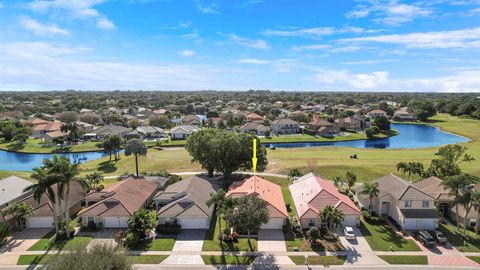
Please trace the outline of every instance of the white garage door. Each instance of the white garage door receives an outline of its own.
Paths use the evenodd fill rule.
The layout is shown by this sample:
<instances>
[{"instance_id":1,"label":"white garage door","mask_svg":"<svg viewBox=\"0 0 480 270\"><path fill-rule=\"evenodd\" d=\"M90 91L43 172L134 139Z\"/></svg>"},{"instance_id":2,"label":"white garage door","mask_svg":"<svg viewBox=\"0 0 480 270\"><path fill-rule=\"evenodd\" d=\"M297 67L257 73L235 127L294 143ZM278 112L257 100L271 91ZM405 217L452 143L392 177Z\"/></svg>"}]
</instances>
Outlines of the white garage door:
<instances>
[{"instance_id":1,"label":"white garage door","mask_svg":"<svg viewBox=\"0 0 480 270\"><path fill-rule=\"evenodd\" d=\"M105 217L104 220L104 227L107 228L124 228L128 227L128 222L129 218L125 217Z\"/></svg>"},{"instance_id":2,"label":"white garage door","mask_svg":"<svg viewBox=\"0 0 480 270\"><path fill-rule=\"evenodd\" d=\"M28 227L31 228L53 228L53 217L29 217L28 220Z\"/></svg>"},{"instance_id":3,"label":"white garage door","mask_svg":"<svg viewBox=\"0 0 480 270\"><path fill-rule=\"evenodd\" d=\"M208 229L209 225L209 220L204 218L194 219L180 218L182 219L178 219L178 221L180 224L182 229Z\"/></svg>"},{"instance_id":4,"label":"white garage door","mask_svg":"<svg viewBox=\"0 0 480 270\"><path fill-rule=\"evenodd\" d=\"M435 228L435 219L406 219L405 222L404 229L409 230L434 230Z\"/></svg>"},{"instance_id":5,"label":"white garage door","mask_svg":"<svg viewBox=\"0 0 480 270\"><path fill-rule=\"evenodd\" d=\"M342 223L343 226L346 227L353 227L357 226L358 223L359 225L359 216L355 215L345 215L344 217L344 221Z\"/></svg>"},{"instance_id":6,"label":"white garage door","mask_svg":"<svg viewBox=\"0 0 480 270\"><path fill-rule=\"evenodd\" d=\"M270 218L269 222L268 223L261 226L261 229L282 229L283 225L284 225L285 219L283 218Z\"/></svg>"}]
</instances>

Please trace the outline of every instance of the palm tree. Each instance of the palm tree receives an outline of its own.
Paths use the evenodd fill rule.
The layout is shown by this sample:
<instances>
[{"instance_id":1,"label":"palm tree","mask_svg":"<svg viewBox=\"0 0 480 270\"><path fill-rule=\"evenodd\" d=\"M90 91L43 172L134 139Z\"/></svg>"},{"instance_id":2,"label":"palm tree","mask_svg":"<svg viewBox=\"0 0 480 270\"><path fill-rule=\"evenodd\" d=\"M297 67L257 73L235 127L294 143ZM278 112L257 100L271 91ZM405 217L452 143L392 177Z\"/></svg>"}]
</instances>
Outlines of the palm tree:
<instances>
[{"instance_id":1,"label":"palm tree","mask_svg":"<svg viewBox=\"0 0 480 270\"><path fill-rule=\"evenodd\" d=\"M338 209L330 205L328 205L319 213L320 217L319 218L327 223L327 227L330 232L333 232L334 228L335 228L342 223L344 219L344 215L341 210Z\"/></svg>"},{"instance_id":2,"label":"palm tree","mask_svg":"<svg viewBox=\"0 0 480 270\"><path fill-rule=\"evenodd\" d=\"M378 188L379 185L378 182L375 182L371 183L365 183L361 192L363 194L367 194L369 197L370 204L369 205L369 212L371 213L372 208L373 204L373 198L379 196L377 195L381 192L380 191Z\"/></svg>"},{"instance_id":3,"label":"palm tree","mask_svg":"<svg viewBox=\"0 0 480 270\"><path fill-rule=\"evenodd\" d=\"M334 177L333 180L335 187L337 187L339 189L343 186L344 182L344 180L340 177L336 176L338 177Z\"/></svg>"},{"instance_id":4,"label":"palm tree","mask_svg":"<svg viewBox=\"0 0 480 270\"><path fill-rule=\"evenodd\" d=\"M398 163L397 163L396 167L397 171L401 171L403 176L405 176L407 164L404 162L400 162Z\"/></svg>"},{"instance_id":5,"label":"palm tree","mask_svg":"<svg viewBox=\"0 0 480 270\"><path fill-rule=\"evenodd\" d=\"M37 183L31 185L24 189L24 191L32 191L34 200L40 203L41 196L46 195L48 199L50 204L52 205L54 216L53 215L55 232L58 233L58 210L56 206L57 201L56 199L56 195L53 189L53 186L55 183L52 178L49 178L46 172L46 168L43 167L39 168L33 168L33 172L31 176L33 179L37 180Z\"/></svg>"},{"instance_id":6,"label":"palm tree","mask_svg":"<svg viewBox=\"0 0 480 270\"><path fill-rule=\"evenodd\" d=\"M129 157L132 153L135 157L136 171L136 176L138 177L139 176L138 167L138 155L146 156L147 154L147 146L139 139L132 139L128 141L127 140L127 144L125 148L125 155Z\"/></svg>"},{"instance_id":7,"label":"palm tree","mask_svg":"<svg viewBox=\"0 0 480 270\"><path fill-rule=\"evenodd\" d=\"M65 123L63 123L60 127L60 131L63 133L67 134L69 131L69 124Z\"/></svg>"},{"instance_id":8,"label":"palm tree","mask_svg":"<svg viewBox=\"0 0 480 270\"><path fill-rule=\"evenodd\" d=\"M212 205L216 205L217 211L217 217L219 228L220 233L222 233L222 229L221 224L222 214L224 209L224 205L226 193L223 189L219 189L218 191L212 193L207 201L207 206L209 207ZM220 242L224 239L220 238Z\"/></svg>"},{"instance_id":9,"label":"palm tree","mask_svg":"<svg viewBox=\"0 0 480 270\"><path fill-rule=\"evenodd\" d=\"M113 145L110 139L110 136L106 136L103 141L102 144L103 150L109 153L109 160L111 163L112 159L112 153L114 150Z\"/></svg>"},{"instance_id":10,"label":"palm tree","mask_svg":"<svg viewBox=\"0 0 480 270\"><path fill-rule=\"evenodd\" d=\"M72 141L76 140L79 136L79 128L77 123L73 122L72 122L68 124L68 130L70 133L69 137L71 138L71 142Z\"/></svg>"},{"instance_id":11,"label":"palm tree","mask_svg":"<svg viewBox=\"0 0 480 270\"><path fill-rule=\"evenodd\" d=\"M470 175L466 174L459 174L461 175L448 176L443 179L441 183L444 187L444 188L448 190L450 195L454 197L454 203L455 207L456 217L457 229L459 225L459 217L458 206L461 201L461 195L464 190L470 185L476 182L476 178Z\"/></svg>"},{"instance_id":12,"label":"palm tree","mask_svg":"<svg viewBox=\"0 0 480 270\"><path fill-rule=\"evenodd\" d=\"M118 135L111 135L110 138L110 143L112 147L112 151L114 152L115 160L118 160L119 156L119 151L121 148L123 144L123 139Z\"/></svg>"},{"instance_id":13,"label":"palm tree","mask_svg":"<svg viewBox=\"0 0 480 270\"><path fill-rule=\"evenodd\" d=\"M27 203L18 203L10 206L2 212L3 217L4 216L11 215L14 217L17 228L20 232L22 230L21 221L25 216L31 216L33 212L31 206L26 204Z\"/></svg>"},{"instance_id":14,"label":"palm tree","mask_svg":"<svg viewBox=\"0 0 480 270\"><path fill-rule=\"evenodd\" d=\"M476 198L477 194L480 194L480 192L472 188L467 188L462 194L458 202L460 204L464 207L465 211L465 213L463 219L464 223L463 224L464 233L465 231L467 226L468 216L472 208L476 202Z\"/></svg>"},{"instance_id":15,"label":"palm tree","mask_svg":"<svg viewBox=\"0 0 480 270\"><path fill-rule=\"evenodd\" d=\"M357 180L357 176L351 171L347 171L345 179L345 181L347 185L348 192L351 193L351 191Z\"/></svg>"}]
</instances>

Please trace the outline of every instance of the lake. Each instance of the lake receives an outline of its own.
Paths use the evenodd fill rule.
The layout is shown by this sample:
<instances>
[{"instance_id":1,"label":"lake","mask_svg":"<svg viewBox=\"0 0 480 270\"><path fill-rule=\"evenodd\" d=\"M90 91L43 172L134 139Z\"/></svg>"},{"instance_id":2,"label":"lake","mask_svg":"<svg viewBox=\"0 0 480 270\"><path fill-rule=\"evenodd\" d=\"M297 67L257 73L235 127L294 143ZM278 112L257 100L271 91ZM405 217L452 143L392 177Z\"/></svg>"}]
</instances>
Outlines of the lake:
<instances>
[{"instance_id":1,"label":"lake","mask_svg":"<svg viewBox=\"0 0 480 270\"><path fill-rule=\"evenodd\" d=\"M435 127L423 125L405 124L392 124L392 128L398 130L400 134L394 137L371 140L364 140L332 142L313 142L307 143L303 142L295 143L273 143L278 148L311 147L331 146L342 147L369 148L417 148L432 147L463 142L467 142L468 138L442 131ZM32 168L41 166L43 158L51 158L53 154L33 154L9 152L5 151L0 151L0 170L23 171L30 171ZM61 156L66 155L76 162L86 162L92 160L98 159L107 155L103 152L89 152L85 153L77 153L57 154Z\"/></svg>"},{"instance_id":2,"label":"lake","mask_svg":"<svg viewBox=\"0 0 480 270\"><path fill-rule=\"evenodd\" d=\"M469 141L468 138L443 131L436 127L424 125L406 124L392 124L391 127L399 132L399 135L391 137L378 139L368 140L340 141L324 142L309 142L287 143L279 143L265 144L268 146L273 145L278 148L312 147L330 146L339 147L370 148L378 148L382 149L389 148L393 149L404 148L421 148L432 147Z\"/></svg>"}]
</instances>

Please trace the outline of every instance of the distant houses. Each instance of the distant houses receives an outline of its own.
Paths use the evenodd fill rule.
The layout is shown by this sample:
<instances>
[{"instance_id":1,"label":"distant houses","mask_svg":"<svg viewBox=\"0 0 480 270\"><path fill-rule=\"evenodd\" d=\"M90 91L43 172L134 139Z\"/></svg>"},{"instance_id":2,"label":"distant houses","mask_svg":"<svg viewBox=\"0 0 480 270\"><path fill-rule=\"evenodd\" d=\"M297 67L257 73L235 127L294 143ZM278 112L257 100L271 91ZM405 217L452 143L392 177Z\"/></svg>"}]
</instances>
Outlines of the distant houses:
<instances>
[{"instance_id":1,"label":"distant houses","mask_svg":"<svg viewBox=\"0 0 480 270\"><path fill-rule=\"evenodd\" d=\"M191 125L180 125L170 129L170 135L172 139L172 140L176 140L187 139L189 135L190 135L194 132L199 130L200 129L196 127Z\"/></svg>"}]
</instances>

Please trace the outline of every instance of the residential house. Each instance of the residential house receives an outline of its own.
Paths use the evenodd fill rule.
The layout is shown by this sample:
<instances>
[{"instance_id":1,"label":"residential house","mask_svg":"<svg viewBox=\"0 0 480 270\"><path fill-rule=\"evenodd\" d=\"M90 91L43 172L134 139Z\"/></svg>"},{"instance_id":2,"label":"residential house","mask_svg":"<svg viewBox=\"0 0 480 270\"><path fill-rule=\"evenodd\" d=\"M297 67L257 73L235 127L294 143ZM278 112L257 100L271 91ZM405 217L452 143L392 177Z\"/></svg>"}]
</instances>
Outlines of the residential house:
<instances>
[{"instance_id":1,"label":"residential house","mask_svg":"<svg viewBox=\"0 0 480 270\"><path fill-rule=\"evenodd\" d=\"M85 203L88 207L79 214L83 227L93 223L104 228L124 228L128 227L128 221L135 211L146 207L153 202L153 198L160 188L156 182L140 178L129 177L128 179L122 180L107 188L101 191L96 191L88 193L85 197Z\"/></svg>"},{"instance_id":2,"label":"residential house","mask_svg":"<svg viewBox=\"0 0 480 270\"><path fill-rule=\"evenodd\" d=\"M191 125L179 125L181 126L177 126L171 129L170 132L171 139L175 140L180 139L185 139L194 132L198 131L200 129L196 127Z\"/></svg>"},{"instance_id":3,"label":"residential house","mask_svg":"<svg viewBox=\"0 0 480 270\"><path fill-rule=\"evenodd\" d=\"M376 110L372 110L367 113L367 116L370 118L384 117L387 117L387 113L385 111L378 109L374 109Z\"/></svg>"},{"instance_id":4,"label":"residential house","mask_svg":"<svg viewBox=\"0 0 480 270\"><path fill-rule=\"evenodd\" d=\"M266 132L270 130L270 128L265 126L262 124L255 122L248 122L240 127L240 131L244 133L250 133L252 132L260 136L264 136L266 133Z\"/></svg>"},{"instance_id":5,"label":"residential house","mask_svg":"<svg viewBox=\"0 0 480 270\"><path fill-rule=\"evenodd\" d=\"M279 108L277 109L283 108L284 104L282 101L277 101L275 102L274 102L272 106L275 108Z\"/></svg>"},{"instance_id":6,"label":"residential house","mask_svg":"<svg viewBox=\"0 0 480 270\"><path fill-rule=\"evenodd\" d=\"M95 126L91 124L85 122L79 121L74 122L77 124L79 131L83 133L87 133L93 131L95 128Z\"/></svg>"},{"instance_id":7,"label":"residential house","mask_svg":"<svg viewBox=\"0 0 480 270\"><path fill-rule=\"evenodd\" d=\"M100 127L88 133L84 134L84 138L88 139L92 139L93 138L99 140L103 140L106 136L113 135L117 135L121 137L125 137L125 135L129 133L132 129L121 126L110 125L107 125Z\"/></svg>"},{"instance_id":8,"label":"residential house","mask_svg":"<svg viewBox=\"0 0 480 270\"><path fill-rule=\"evenodd\" d=\"M245 180L233 183L230 187L225 197L237 198L251 194L256 194L261 199L267 203L267 209L269 213L269 219L268 223L262 225L260 229L282 229L283 226L288 217L288 214L283 196L281 187L278 185L257 176L253 176Z\"/></svg>"},{"instance_id":9,"label":"residential house","mask_svg":"<svg viewBox=\"0 0 480 270\"><path fill-rule=\"evenodd\" d=\"M158 110L154 110L153 113L156 115L165 115L170 113L171 112L165 109L156 109Z\"/></svg>"},{"instance_id":10,"label":"residential house","mask_svg":"<svg viewBox=\"0 0 480 270\"><path fill-rule=\"evenodd\" d=\"M347 196L339 192L333 183L323 178L312 173L310 173L295 180L289 187L290 192L297 211L300 222L303 228L316 227L321 227L321 224L318 218L319 213L327 206L331 206L341 211L344 216L344 221L342 222L342 226L357 226L359 223L361 212L352 200Z\"/></svg>"},{"instance_id":11,"label":"residential house","mask_svg":"<svg viewBox=\"0 0 480 270\"><path fill-rule=\"evenodd\" d=\"M0 209L3 209L28 196L30 193L22 191L26 188L32 185L32 182L12 175L12 176L7 177L0 180ZM0 217L1 220L1 214Z\"/></svg>"},{"instance_id":12,"label":"residential house","mask_svg":"<svg viewBox=\"0 0 480 270\"><path fill-rule=\"evenodd\" d=\"M442 180L434 176L432 176L416 182L415 181L414 185L425 193L429 195L435 199L435 205L439 211L442 215L446 216L450 214L450 210L453 205L454 199L445 188L442 184Z\"/></svg>"},{"instance_id":13,"label":"residential house","mask_svg":"<svg viewBox=\"0 0 480 270\"><path fill-rule=\"evenodd\" d=\"M340 129L333 124L323 119L319 118L315 119L307 124L307 128L311 131L312 135L325 136L329 137L334 136L334 135L339 133Z\"/></svg>"},{"instance_id":14,"label":"residential house","mask_svg":"<svg viewBox=\"0 0 480 270\"><path fill-rule=\"evenodd\" d=\"M351 116L351 117L340 118L335 120L334 122L336 126L342 130L359 131L361 131L364 127L364 120L360 117L355 116Z\"/></svg>"},{"instance_id":15,"label":"residential house","mask_svg":"<svg viewBox=\"0 0 480 270\"><path fill-rule=\"evenodd\" d=\"M47 123L41 124L37 124L32 126L32 137L37 138L41 138L44 134L52 132L57 132L61 130L61 123L55 122L48 122L47 120Z\"/></svg>"},{"instance_id":16,"label":"residential house","mask_svg":"<svg viewBox=\"0 0 480 270\"><path fill-rule=\"evenodd\" d=\"M54 132L49 132L44 134L40 137L42 142L46 143L50 143L59 142L63 143L66 139L68 137L68 133L65 133L61 131L52 131Z\"/></svg>"},{"instance_id":17,"label":"residential house","mask_svg":"<svg viewBox=\"0 0 480 270\"><path fill-rule=\"evenodd\" d=\"M379 193L378 197L374 197L371 205L367 194L358 193L358 197L360 204L381 216L388 216L398 224L402 228L406 230L432 230L438 227L439 217L435 209L435 198L431 196L413 184L391 173L374 181L378 184Z\"/></svg>"},{"instance_id":18,"label":"residential house","mask_svg":"<svg viewBox=\"0 0 480 270\"><path fill-rule=\"evenodd\" d=\"M283 119L279 119L272 122L271 125L272 132L276 133L277 134L295 134L300 132L300 127L299 123L291 119L285 118Z\"/></svg>"},{"instance_id":19,"label":"residential house","mask_svg":"<svg viewBox=\"0 0 480 270\"><path fill-rule=\"evenodd\" d=\"M81 114L87 114L94 113L93 110L91 110L86 108L82 108L79 112Z\"/></svg>"},{"instance_id":20,"label":"residential house","mask_svg":"<svg viewBox=\"0 0 480 270\"><path fill-rule=\"evenodd\" d=\"M262 123L264 122L264 118L261 116L253 112L250 113L245 116L245 120L248 122L257 122Z\"/></svg>"},{"instance_id":21,"label":"residential house","mask_svg":"<svg viewBox=\"0 0 480 270\"><path fill-rule=\"evenodd\" d=\"M197 127L200 127L202 124L201 118L199 116L195 115L186 115L188 116L184 116L181 120L181 123L185 125L189 125Z\"/></svg>"},{"instance_id":22,"label":"residential house","mask_svg":"<svg viewBox=\"0 0 480 270\"><path fill-rule=\"evenodd\" d=\"M130 132L125 136L128 137L137 137L143 140L154 140L167 137L163 129L158 127L150 126L140 126Z\"/></svg>"},{"instance_id":23,"label":"residential house","mask_svg":"<svg viewBox=\"0 0 480 270\"><path fill-rule=\"evenodd\" d=\"M207 202L211 194L215 191L210 181L194 176L175 183L169 186L163 191L158 192L155 196L154 200L158 214L158 220L159 224L178 224L184 229L208 229L210 225L214 210L214 205L207 206Z\"/></svg>"},{"instance_id":24,"label":"residential house","mask_svg":"<svg viewBox=\"0 0 480 270\"><path fill-rule=\"evenodd\" d=\"M403 107L398 110L394 112L393 119L397 121L412 121L416 119L415 115L411 112L409 112L407 107Z\"/></svg>"},{"instance_id":25,"label":"residential house","mask_svg":"<svg viewBox=\"0 0 480 270\"><path fill-rule=\"evenodd\" d=\"M33 208L33 215L26 217L25 224L26 228L53 228L54 224L53 217L54 217L53 210L53 205L49 201L45 194L41 196L39 201L35 200L31 194L24 199L17 202L20 203L25 203ZM81 202L85 195L84 191L80 184L76 181L72 181L70 185L70 193L68 203L69 211L71 215L75 215L77 213L81 210L82 206ZM57 193L57 188L55 184L52 188L55 194Z\"/></svg>"},{"instance_id":26,"label":"residential house","mask_svg":"<svg viewBox=\"0 0 480 270\"><path fill-rule=\"evenodd\" d=\"M317 104L313 106L313 110L316 112L321 112L325 111L328 107L328 105L322 104Z\"/></svg>"}]
</instances>

